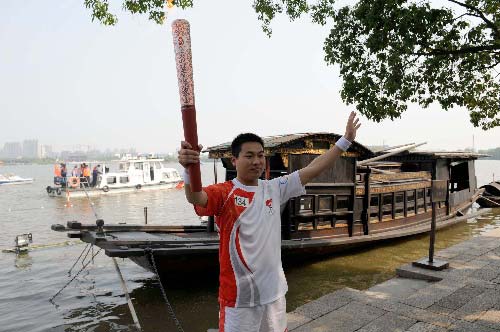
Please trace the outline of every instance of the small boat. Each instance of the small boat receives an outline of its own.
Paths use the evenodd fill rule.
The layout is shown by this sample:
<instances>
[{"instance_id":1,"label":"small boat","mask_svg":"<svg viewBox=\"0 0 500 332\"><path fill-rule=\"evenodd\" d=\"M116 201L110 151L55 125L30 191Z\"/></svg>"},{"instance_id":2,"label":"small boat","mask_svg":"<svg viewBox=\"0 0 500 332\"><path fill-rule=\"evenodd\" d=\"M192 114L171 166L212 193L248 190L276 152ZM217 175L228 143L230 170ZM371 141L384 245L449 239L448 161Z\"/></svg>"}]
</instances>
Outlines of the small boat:
<instances>
[{"instance_id":1,"label":"small boat","mask_svg":"<svg viewBox=\"0 0 500 332\"><path fill-rule=\"evenodd\" d=\"M110 168L107 164L99 163L99 170L96 180L85 177L68 176L64 177L54 176L54 186L47 186L46 190L49 196L54 197L69 197L73 198L77 197L98 196L113 193L121 193L178 188L183 188L184 184L182 177L176 169L165 167L163 163L163 159L151 158L133 158L118 161L118 169L110 172ZM67 173L69 173L73 165L69 165ZM90 163L87 167L91 169Z\"/></svg>"},{"instance_id":2,"label":"small boat","mask_svg":"<svg viewBox=\"0 0 500 332\"><path fill-rule=\"evenodd\" d=\"M19 176L10 174L4 175L0 175L0 185L9 185L28 184L33 183L33 178L23 178Z\"/></svg>"},{"instance_id":3,"label":"small boat","mask_svg":"<svg viewBox=\"0 0 500 332\"><path fill-rule=\"evenodd\" d=\"M321 256L359 246L370 246L380 242L430 232L432 213L431 193L432 180L447 181L445 201L435 203L438 229L450 226L473 216L466 213L483 191L477 188L474 161L484 155L462 152L434 152L410 151L418 145L405 146L396 150L376 152L354 141L348 151L343 153L333 167L306 185L306 194L292 199L282 206L281 216L282 256L285 264L316 259ZM104 222L99 220L93 225L70 222L66 225L52 225L52 230L66 232L70 238L77 238L102 248L108 256L128 258L146 269L151 270L152 257L161 274L173 276L190 270L208 271L209 267L217 268L219 240L214 218L210 217L205 226L123 225ZM270 179L291 173L307 165L316 157L332 147L341 135L330 133L306 133L263 137L267 167L261 179ZM207 148L210 158L221 161L226 170L225 181L233 180L237 173L231 161L230 142Z\"/></svg>"},{"instance_id":4,"label":"small boat","mask_svg":"<svg viewBox=\"0 0 500 332\"><path fill-rule=\"evenodd\" d=\"M500 207L500 182L496 181L480 187L484 189L484 193L478 198L477 203L482 207L489 207L491 208Z\"/></svg>"}]
</instances>

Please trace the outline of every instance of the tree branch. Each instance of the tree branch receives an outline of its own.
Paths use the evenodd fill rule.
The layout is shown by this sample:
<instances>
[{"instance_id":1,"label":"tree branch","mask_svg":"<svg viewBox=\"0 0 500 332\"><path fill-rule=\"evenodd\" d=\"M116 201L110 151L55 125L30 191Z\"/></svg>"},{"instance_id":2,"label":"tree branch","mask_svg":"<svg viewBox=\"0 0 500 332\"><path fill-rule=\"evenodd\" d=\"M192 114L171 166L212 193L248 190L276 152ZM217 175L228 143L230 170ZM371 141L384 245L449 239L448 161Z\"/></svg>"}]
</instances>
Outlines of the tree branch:
<instances>
[{"instance_id":1,"label":"tree branch","mask_svg":"<svg viewBox=\"0 0 500 332\"><path fill-rule=\"evenodd\" d=\"M486 24L493 32L496 37L496 39L500 40L500 32L499 27L485 16L483 12L479 9L473 6L460 2L456 0L447 0L449 1L463 7L475 12L479 15L476 15L483 20Z\"/></svg>"},{"instance_id":2,"label":"tree branch","mask_svg":"<svg viewBox=\"0 0 500 332\"><path fill-rule=\"evenodd\" d=\"M496 50L500 50L500 44L494 44L490 45L474 46L459 48L461 49L451 50L435 49L429 52L415 52L411 54L418 55L428 56L445 55L460 55L464 54L477 53L485 51L489 51L488 52Z\"/></svg>"}]
</instances>

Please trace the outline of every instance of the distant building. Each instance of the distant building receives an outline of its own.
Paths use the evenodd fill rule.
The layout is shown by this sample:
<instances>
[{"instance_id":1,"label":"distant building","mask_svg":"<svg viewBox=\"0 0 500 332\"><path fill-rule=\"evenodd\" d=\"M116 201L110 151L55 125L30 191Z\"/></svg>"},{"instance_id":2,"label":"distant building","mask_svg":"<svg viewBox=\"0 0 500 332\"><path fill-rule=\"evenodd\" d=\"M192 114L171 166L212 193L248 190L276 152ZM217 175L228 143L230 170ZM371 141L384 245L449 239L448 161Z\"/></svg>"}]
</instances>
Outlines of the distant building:
<instances>
[{"instance_id":1,"label":"distant building","mask_svg":"<svg viewBox=\"0 0 500 332\"><path fill-rule=\"evenodd\" d=\"M33 139L31 140L24 140L23 142L22 155L24 158L31 158L29 159L36 158L34 159L40 158L40 147L38 141L39 140Z\"/></svg>"},{"instance_id":2,"label":"distant building","mask_svg":"<svg viewBox=\"0 0 500 332\"><path fill-rule=\"evenodd\" d=\"M2 154L4 158L12 159L21 158L23 155L23 150L22 146L20 142L8 142L4 144L3 152Z\"/></svg>"},{"instance_id":3,"label":"distant building","mask_svg":"<svg viewBox=\"0 0 500 332\"><path fill-rule=\"evenodd\" d=\"M52 146L50 145L40 145L41 149L40 157L43 158L54 158L56 155L53 150Z\"/></svg>"}]
</instances>

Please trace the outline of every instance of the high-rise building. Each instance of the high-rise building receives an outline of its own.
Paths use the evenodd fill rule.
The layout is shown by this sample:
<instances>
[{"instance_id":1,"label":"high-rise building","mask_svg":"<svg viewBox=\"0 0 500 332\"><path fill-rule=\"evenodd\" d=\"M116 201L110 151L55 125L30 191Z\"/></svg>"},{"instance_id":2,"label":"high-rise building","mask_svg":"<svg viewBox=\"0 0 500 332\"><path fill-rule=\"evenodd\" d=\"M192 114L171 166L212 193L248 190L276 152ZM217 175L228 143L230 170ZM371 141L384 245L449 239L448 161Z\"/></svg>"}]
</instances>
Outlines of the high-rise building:
<instances>
[{"instance_id":1,"label":"high-rise building","mask_svg":"<svg viewBox=\"0 0 500 332\"><path fill-rule=\"evenodd\" d=\"M23 151L21 143L17 142L8 142L4 144L3 153L2 155L6 158L13 159L22 157L23 153Z\"/></svg>"},{"instance_id":2,"label":"high-rise building","mask_svg":"<svg viewBox=\"0 0 500 332\"><path fill-rule=\"evenodd\" d=\"M53 151L52 145L41 145L41 150L40 157L43 158L53 158L55 155Z\"/></svg>"},{"instance_id":3,"label":"high-rise building","mask_svg":"<svg viewBox=\"0 0 500 332\"><path fill-rule=\"evenodd\" d=\"M34 139L30 140L24 140L23 143L23 154L22 154L24 158L40 158L40 150L38 140Z\"/></svg>"}]
</instances>

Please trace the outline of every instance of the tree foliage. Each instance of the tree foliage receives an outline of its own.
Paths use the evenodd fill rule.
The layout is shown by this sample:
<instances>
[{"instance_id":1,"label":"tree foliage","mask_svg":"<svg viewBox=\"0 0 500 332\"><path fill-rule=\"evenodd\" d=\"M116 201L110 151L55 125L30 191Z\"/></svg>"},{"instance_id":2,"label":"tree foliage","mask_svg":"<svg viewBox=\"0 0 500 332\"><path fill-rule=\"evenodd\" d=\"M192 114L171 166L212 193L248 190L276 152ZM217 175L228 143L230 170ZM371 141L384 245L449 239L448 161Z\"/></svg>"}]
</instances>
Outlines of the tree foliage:
<instances>
[{"instance_id":1,"label":"tree foliage","mask_svg":"<svg viewBox=\"0 0 500 332\"><path fill-rule=\"evenodd\" d=\"M375 121L399 118L410 103L416 103L424 107L436 102L446 111L456 106L465 107L470 113L470 121L486 130L500 125L500 0L443 0L439 2L430 0L367 0L347 1L348 5L337 4L334 0L254 0L253 6L266 34L271 35L271 23L276 16L282 14L293 20L308 14L314 23L332 27L324 43L325 61L329 64L339 66L343 82L341 95L346 104L355 104L360 113ZM151 19L158 23L164 22L164 0L124 0L124 8L133 13L147 13ZM116 24L116 18L108 12L107 0L85 0L85 5L93 10L92 16L105 24ZM184 8L193 6L192 0L176 0L172 3Z\"/></svg>"}]
</instances>

